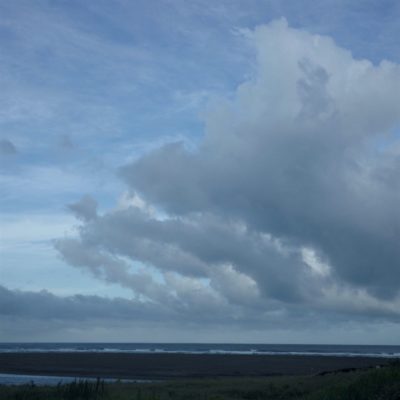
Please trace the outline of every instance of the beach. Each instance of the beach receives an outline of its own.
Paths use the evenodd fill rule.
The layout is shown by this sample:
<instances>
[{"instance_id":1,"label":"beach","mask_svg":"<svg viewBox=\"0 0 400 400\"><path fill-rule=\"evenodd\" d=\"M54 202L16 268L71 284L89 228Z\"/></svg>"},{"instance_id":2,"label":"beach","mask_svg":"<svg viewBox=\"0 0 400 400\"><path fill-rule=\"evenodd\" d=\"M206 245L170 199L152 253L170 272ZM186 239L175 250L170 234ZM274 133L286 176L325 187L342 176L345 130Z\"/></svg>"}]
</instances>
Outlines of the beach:
<instances>
[{"instance_id":1,"label":"beach","mask_svg":"<svg viewBox=\"0 0 400 400\"><path fill-rule=\"evenodd\" d=\"M231 377L257 377L287 375L314 375L343 370L370 368L389 363L390 359L371 357L315 356L303 355L258 355L236 354L195 354L173 353L123 353L81 352L77 353L69 352L50 352L30 353L10 352L0 354L0 373L15 374L86 377L92 377L130 379L173 379Z\"/></svg>"}]
</instances>

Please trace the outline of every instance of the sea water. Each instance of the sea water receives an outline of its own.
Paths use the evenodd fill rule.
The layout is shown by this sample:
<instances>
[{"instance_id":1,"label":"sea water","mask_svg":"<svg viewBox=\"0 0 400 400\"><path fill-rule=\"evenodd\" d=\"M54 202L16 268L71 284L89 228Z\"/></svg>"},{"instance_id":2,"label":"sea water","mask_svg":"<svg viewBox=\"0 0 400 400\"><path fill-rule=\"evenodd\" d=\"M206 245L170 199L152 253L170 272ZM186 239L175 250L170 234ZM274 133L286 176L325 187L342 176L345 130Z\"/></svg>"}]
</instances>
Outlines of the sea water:
<instances>
[{"instance_id":1,"label":"sea water","mask_svg":"<svg viewBox=\"0 0 400 400\"><path fill-rule=\"evenodd\" d=\"M112 352L135 353L178 353L201 354L246 354L263 355L267 354L274 355L315 355L361 357L359 356L372 357L389 357L391 358L400 357L400 346L387 345L347 345L281 344L253 344L203 343L0 343L0 352L95 352Z\"/></svg>"}]
</instances>

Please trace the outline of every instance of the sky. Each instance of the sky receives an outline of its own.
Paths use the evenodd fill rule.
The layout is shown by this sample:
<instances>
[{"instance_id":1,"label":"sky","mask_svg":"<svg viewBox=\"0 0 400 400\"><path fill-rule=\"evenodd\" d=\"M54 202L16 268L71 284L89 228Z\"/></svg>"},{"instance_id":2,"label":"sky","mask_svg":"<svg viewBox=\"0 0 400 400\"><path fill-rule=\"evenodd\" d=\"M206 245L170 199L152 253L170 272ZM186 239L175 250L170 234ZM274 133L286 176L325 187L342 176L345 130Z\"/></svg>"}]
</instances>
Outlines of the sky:
<instances>
[{"instance_id":1,"label":"sky","mask_svg":"<svg viewBox=\"0 0 400 400\"><path fill-rule=\"evenodd\" d=\"M132 0L36 0L0 1L0 341L115 341L399 344L400 330L400 63L400 3L395 0L247 0Z\"/></svg>"}]
</instances>

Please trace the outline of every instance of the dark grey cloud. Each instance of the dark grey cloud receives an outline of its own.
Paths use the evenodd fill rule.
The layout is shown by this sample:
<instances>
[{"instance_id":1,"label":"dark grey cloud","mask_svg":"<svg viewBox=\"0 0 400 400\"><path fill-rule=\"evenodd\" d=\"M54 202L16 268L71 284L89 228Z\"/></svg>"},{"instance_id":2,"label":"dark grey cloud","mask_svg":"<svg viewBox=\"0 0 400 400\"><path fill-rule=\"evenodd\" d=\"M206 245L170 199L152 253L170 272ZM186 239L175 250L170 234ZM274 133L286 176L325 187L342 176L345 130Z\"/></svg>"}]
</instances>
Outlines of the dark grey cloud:
<instances>
[{"instance_id":1,"label":"dark grey cloud","mask_svg":"<svg viewBox=\"0 0 400 400\"><path fill-rule=\"evenodd\" d=\"M113 212L101 217L81 228L79 241L65 239L57 242L56 246L70 264L87 267L96 275L99 268L107 274L112 276L111 281L131 286L136 290L141 290L131 279L134 275L129 274L129 265L121 257L151 265L166 273L174 273L190 279L204 279L212 277L216 279L229 266L234 266L230 273L234 275L242 273L254 282L251 290L258 291L260 286L263 293L282 299L296 299L308 284L299 284L302 279L301 272L310 279L309 268L305 266L297 249L286 248L282 250L269 238L258 232L250 232L242 226L211 215L194 216L188 219L178 218L171 218L164 220L157 220L145 214L137 208L132 207ZM144 291L146 286L140 281L139 287Z\"/></svg>"},{"instance_id":2,"label":"dark grey cloud","mask_svg":"<svg viewBox=\"0 0 400 400\"><path fill-rule=\"evenodd\" d=\"M55 319L69 320L106 319L145 318L149 315L154 316L154 311L149 314L149 304L142 304L136 301L119 298L109 299L97 296L86 296L80 295L61 297L44 290L39 292L14 290L8 289L0 285L0 316L7 316L48 320Z\"/></svg>"},{"instance_id":3,"label":"dark grey cloud","mask_svg":"<svg viewBox=\"0 0 400 400\"><path fill-rule=\"evenodd\" d=\"M97 203L95 199L88 195L83 196L78 202L74 203L68 205L68 209L73 212L76 217L84 221L89 221L97 217Z\"/></svg>"},{"instance_id":4,"label":"dark grey cloud","mask_svg":"<svg viewBox=\"0 0 400 400\"><path fill-rule=\"evenodd\" d=\"M250 341L261 342L267 340L277 342L277 333L282 339L282 333L289 329L296 329L297 339L321 341L318 335L322 332L326 335L330 327L334 326L334 341L340 331L346 334L345 340L360 333L353 327L355 322L364 329L371 329L371 322L396 333L393 323L399 323L399 315L394 311L385 313L372 310L369 314L351 311L346 308L336 309L306 310L303 305L293 304L289 307L277 307L267 310L265 306L258 309L252 304L244 310L226 305L213 310L205 304L200 304L173 308L137 298L108 298L90 295L57 296L47 291L36 292L32 291L11 290L0 285L0 337L4 340L26 340L28 331L30 340L54 340L54 336L61 340L93 340L93 335L99 335L106 340L114 341L123 338L128 341L145 339L150 341L183 340L208 341L213 340ZM236 291L237 282L231 282L230 289ZM265 335L270 332L272 336Z\"/></svg>"},{"instance_id":5,"label":"dark grey cloud","mask_svg":"<svg viewBox=\"0 0 400 400\"><path fill-rule=\"evenodd\" d=\"M15 145L8 139L0 139L0 154L3 155L12 155L17 153L17 149Z\"/></svg>"},{"instance_id":6,"label":"dark grey cloud","mask_svg":"<svg viewBox=\"0 0 400 400\"><path fill-rule=\"evenodd\" d=\"M12 290L0 285L0 320L10 318L15 320L26 318L47 321L63 321L67 324L72 321L78 322L89 321L113 321L142 322L157 322L179 326L187 324L193 325L228 323L233 325L237 323L230 313L226 313L227 308L223 307L215 312L210 314L210 309L204 301L195 310L191 307L175 304L175 308L160 305L154 302L144 301L136 297L130 299L120 298L106 298L98 296L81 295L65 296L58 296L44 290L39 292L16 290ZM243 317L250 323L255 325L259 323L255 313Z\"/></svg>"},{"instance_id":7,"label":"dark grey cloud","mask_svg":"<svg viewBox=\"0 0 400 400\"><path fill-rule=\"evenodd\" d=\"M337 277L380 297L397 296L400 283L399 265L400 249L398 245L400 220L396 205L399 195L395 175L398 171L398 154L377 149L391 130L397 128L400 118L399 95L400 67L386 62L375 68L366 61L357 61L326 39L287 29L282 22L255 31L255 39L259 46L260 70L258 76L240 87L236 99L213 110L207 122L209 127L203 144L195 154L188 152L182 144L169 145L122 169L122 176L132 189L137 191L149 201L178 216L208 212L240 220L251 229L268 234L297 246L311 246L331 265ZM291 41L292 55L278 53L278 44L284 49Z\"/></svg>"},{"instance_id":8,"label":"dark grey cloud","mask_svg":"<svg viewBox=\"0 0 400 400\"><path fill-rule=\"evenodd\" d=\"M232 100L218 100L211 106L206 117L204 140L196 150L188 150L183 143L168 144L123 167L120 173L136 202L98 216L93 201L83 200L70 207L83 221L78 238L57 240L56 247L67 262L97 277L129 288L144 301L178 315L196 315L197 321L238 321L243 324L268 326L272 321L291 325L297 320L315 321L321 318L332 321L365 319L398 321L400 300L399 240L400 226L399 154L396 134L400 121L400 66L384 61L377 66L365 60L355 60L349 52L336 46L330 38L311 35L304 31L290 29L282 19L245 34L258 53L254 76L239 86Z\"/></svg>"}]
</instances>

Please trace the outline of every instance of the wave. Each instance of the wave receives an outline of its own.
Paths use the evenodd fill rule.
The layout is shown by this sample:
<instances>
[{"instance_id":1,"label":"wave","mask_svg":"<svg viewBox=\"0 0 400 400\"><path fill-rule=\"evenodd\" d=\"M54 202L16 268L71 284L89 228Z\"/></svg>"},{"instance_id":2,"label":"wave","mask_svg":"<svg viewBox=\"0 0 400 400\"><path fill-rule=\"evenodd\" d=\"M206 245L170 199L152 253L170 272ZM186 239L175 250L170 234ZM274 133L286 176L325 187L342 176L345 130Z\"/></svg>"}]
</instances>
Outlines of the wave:
<instances>
[{"instance_id":1,"label":"wave","mask_svg":"<svg viewBox=\"0 0 400 400\"><path fill-rule=\"evenodd\" d=\"M158 348L131 348L105 347L95 347L69 346L63 347L59 346L55 347L31 347L10 346L6 347L0 347L0 353L92 353L117 353L140 354L187 354L234 355L260 355L283 356L287 355L294 356L320 356L343 357L365 357L388 358L400 358L400 352L392 352L378 351L374 352L360 351L327 351L307 350L301 351L285 350L247 349L234 350L236 349L220 349L216 348L202 349L181 349L177 348L173 349Z\"/></svg>"}]
</instances>

